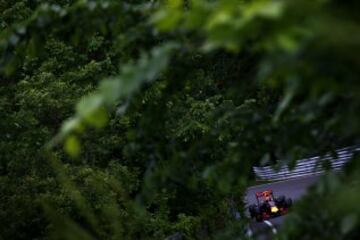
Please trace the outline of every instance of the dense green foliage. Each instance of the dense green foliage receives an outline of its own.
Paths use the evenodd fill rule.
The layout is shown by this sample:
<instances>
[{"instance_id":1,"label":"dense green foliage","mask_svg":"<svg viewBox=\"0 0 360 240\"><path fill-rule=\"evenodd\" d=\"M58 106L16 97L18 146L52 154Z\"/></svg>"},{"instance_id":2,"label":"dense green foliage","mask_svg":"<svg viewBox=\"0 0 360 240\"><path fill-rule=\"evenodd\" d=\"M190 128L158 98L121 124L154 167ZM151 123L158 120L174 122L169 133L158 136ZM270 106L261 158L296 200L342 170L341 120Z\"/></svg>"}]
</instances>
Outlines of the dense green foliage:
<instances>
[{"instance_id":1,"label":"dense green foliage","mask_svg":"<svg viewBox=\"0 0 360 240\"><path fill-rule=\"evenodd\" d=\"M316 153L321 154L340 147L358 143L360 130L359 112L360 108L360 28L357 1L323 0L198 0L138 1L54 0L39 1L27 0L0 0L0 81L1 140L0 145L0 239L163 239L170 235L188 239L227 239L246 238L244 230L248 221L242 210L244 190L254 181L251 166L284 163L293 166L296 159ZM358 239L360 223L359 200L360 166L355 158L342 174L327 174L295 208L280 235L280 239ZM238 208L242 214L240 222L234 219L232 208Z\"/></svg>"}]
</instances>

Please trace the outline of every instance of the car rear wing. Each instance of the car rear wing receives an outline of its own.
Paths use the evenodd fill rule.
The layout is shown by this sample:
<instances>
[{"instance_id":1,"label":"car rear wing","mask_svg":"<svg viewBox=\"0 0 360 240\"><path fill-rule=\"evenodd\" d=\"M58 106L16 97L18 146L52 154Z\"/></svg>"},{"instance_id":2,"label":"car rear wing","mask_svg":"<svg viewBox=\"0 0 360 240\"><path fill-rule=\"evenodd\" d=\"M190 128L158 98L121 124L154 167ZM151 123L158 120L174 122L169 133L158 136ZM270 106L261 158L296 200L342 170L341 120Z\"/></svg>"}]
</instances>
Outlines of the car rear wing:
<instances>
[{"instance_id":1,"label":"car rear wing","mask_svg":"<svg viewBox=\"0 0 360 240\"><path fill-rule=\"evenodd\" d=\"M256 192L256 196L257 198L261 197L265 197L269 196L273 194L273 192L270 188L270 190L268 190L261 192Z\"/></svg>"}]
</instances>

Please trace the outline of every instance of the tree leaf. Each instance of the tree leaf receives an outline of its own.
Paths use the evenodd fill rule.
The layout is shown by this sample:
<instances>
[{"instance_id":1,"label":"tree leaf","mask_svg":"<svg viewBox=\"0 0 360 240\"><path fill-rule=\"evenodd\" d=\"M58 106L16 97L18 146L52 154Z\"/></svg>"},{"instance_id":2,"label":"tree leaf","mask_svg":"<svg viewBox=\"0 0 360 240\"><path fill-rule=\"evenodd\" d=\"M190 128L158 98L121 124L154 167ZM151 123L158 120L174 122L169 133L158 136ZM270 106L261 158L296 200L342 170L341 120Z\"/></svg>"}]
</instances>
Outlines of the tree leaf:
<instances>
[{"instance_id":1,"label":"tree leaf","mask_svg":"<svg viewBox=\"0 0 360 240\"><path fill-rule=\"evenodd\" d=\"M81 146L79 141L77 137L73 135L71 135L67 137L64 145L64 148L67 154L68 154L72 157L75 158L79 156L81 152Z\"/></svg>"}]
</instances>

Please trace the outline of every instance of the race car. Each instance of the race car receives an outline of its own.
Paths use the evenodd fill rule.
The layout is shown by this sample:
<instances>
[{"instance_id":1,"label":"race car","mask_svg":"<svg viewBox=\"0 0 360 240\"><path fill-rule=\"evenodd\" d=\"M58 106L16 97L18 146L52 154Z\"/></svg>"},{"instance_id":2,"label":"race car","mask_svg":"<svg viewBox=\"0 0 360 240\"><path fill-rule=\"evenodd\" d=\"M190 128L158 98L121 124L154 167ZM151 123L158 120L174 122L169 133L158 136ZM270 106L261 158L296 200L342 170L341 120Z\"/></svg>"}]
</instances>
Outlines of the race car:
<instances>
[{"instance_id":1,"label":"race car","mask_svg":"<svg viewBox=\"0 0 360 240\"><path fill-rule=\"evenodd\" d=\"M258 192L256 194L257 204L253 204L249 206L249 210L251 218L255 218L258 222L286 214L291 206L292 206L292 200L291 198L287 198L284 196L280 196L275 198L272 190L266 190L268 191Z\"/></svg>"}]
</instances>

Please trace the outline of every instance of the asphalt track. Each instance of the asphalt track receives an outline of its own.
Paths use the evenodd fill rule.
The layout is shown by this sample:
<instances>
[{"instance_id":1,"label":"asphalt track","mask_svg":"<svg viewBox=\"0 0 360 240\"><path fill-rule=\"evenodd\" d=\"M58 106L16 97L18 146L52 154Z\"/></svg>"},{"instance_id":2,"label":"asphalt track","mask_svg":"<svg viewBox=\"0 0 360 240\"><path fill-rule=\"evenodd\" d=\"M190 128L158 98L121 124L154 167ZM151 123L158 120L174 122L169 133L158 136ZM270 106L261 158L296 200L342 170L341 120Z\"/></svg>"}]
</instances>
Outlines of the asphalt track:
<instances>
[{"instance_id":1,"label":"asphalt track","mask_svg":"<svg viewBox=\"0 0 360 240\"><path fill-rule=\"evenodd\" d=\"M276 182L254 186L247 189L247 193L245 198L245 202L247 205L256 204L256 200L255 193L271 189L274 191L274 196L284 195L291 198L295 201L302 197L307 191L309 187L317 182L320 176L321 175L313 175L284 181ZM253 221L250 225L250 230L252 235L260 236L260 239L267 239L271 238L271 235L275 234L281 226L284 221L286 221L286 216L282 216L273 218L265 222L259 222Z\"/></svg>"}]
</instances>

